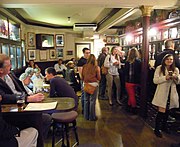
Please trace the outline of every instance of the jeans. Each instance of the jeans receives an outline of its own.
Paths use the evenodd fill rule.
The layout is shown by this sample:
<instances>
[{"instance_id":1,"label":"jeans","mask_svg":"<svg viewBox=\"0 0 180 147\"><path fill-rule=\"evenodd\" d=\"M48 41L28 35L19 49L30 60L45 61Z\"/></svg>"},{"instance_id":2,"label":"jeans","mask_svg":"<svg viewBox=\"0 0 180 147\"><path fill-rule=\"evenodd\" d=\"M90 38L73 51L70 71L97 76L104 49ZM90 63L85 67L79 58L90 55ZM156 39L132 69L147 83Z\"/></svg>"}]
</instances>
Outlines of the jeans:
<instances>
[{"instance_id":1,"label":"jeans","mask_svg":"<svg viewBox=\"0 0 180 147\"><path fill-rule=\"evenodd\" d=\"M84 99L85 97L84 102L84 115L85 119L90 120L96 120L96 115L95 111L96 99L97 95L98 87L97 87L94 93L93 95L92 93L92 95L85 92L84 91L85 96Z\"/></svg>"},{"instance_id":2,"label":"jeans","mask_svg":"<svg viewBox=\"0 0 180 147\"><path fill-rule=\"evenodd\" d=\"M82 112L84 112L84 88L83 81L81 81L81 93L82 91L81 96L81 102L82 108Z\"/></svg>"}]
</instances>

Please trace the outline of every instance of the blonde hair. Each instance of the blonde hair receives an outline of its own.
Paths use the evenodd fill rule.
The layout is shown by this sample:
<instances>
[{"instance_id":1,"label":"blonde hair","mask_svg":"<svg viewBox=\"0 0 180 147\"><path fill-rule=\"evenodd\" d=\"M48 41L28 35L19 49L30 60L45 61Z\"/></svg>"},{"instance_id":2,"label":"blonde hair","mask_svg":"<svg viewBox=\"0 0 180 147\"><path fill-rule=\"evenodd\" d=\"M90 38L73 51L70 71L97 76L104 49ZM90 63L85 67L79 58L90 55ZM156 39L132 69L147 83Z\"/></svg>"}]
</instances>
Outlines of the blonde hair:
<instances>
[{"instance_id":1,"label":"blonde hair","mask_svg":"<svg viewBox=\"0 0 180 147\"><path fill-rule=\"evenodd\" d=\"M87 61L87 64L91 64L95 66L97 66L97 61L95 56L93 55L95 54L90 54L90 55Z\"/></svg>"},{"instance_id":2,"label":"blonde hair","mask_svg":"<svg viewBox=\"0 0 180 147\"><path fill-rule=\"evenodd\" d=\"M137 57L138 58L139 58L139 54L138 50L134 47L133 48L129 50L127 60L128 62L133 63Z\"/></svg>"}]
</instances>

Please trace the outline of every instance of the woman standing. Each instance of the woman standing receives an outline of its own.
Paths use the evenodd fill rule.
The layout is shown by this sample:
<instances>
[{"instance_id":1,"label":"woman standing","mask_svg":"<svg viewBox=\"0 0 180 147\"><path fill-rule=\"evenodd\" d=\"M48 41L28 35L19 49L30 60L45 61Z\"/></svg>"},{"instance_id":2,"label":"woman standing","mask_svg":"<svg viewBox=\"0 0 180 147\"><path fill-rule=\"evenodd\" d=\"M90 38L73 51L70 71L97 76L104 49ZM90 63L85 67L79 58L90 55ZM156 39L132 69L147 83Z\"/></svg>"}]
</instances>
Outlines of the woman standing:
<instances>
[{"instance_id":1,"label":"woman standing","mask_svg":"<svg viewBox=\"0 0 180 147\"><path fill-rule=\"evenodd\" d=\"M136 113L136 105L135 92L135 88L140 84L140 80L141 74L140 76L141 70L141 61L139 59L139 54L137 49L135 48L131 48L133 49L129 50L128 57L127 56L127 61L125 63L125 85L128 95L129 99L128 100L128 108L131 109L132 109L132 113Z\"/></svg>"},{"instance_id":2,"label":"woman standing","mask_svg":"<svg viewBox=\"0 0 180 147\"><path fill-rule=\"evenodd\" d=\"M97 66L97 62L95 56L92 54L91 54L88 59L86 64L83 66L82 73L82 79L84 83L88 83L93 86L96 87L96 88L93 94L88 94L90 93L85 92L84 111L84 115L85 119L94 121L96 120L95 107L97 94L98 86L99 81L101 77L100 74L100 68L101 67Z\"/></svg>"},{"instance_id":3,"label":"woman standing","mask_svg":"<svg viewBox=\"0 0 180 147\"><path fill-rule=\"evenodd\" d=\"M106 76L107 84L108 88L108 92L109 104L111 106L113 105L112 98L112 93L113 89L112 91L113 81L114 81L116 88L116 97L117 103L121 105L120 98L120 81L118 69L121 68L121 64L119 55L118 54L117 48L114 45L111 50L111 54L106 56L104 63L104 66L108 68L108 74Z\"/></svg>"},{"instance_id":4,"label":"woman standing","mask_svg":"<svg viewBox=\"0 0 180 147\"><path fill-rule=\"evenodd\" d=\"M154 134L158 137L162 137L162 135L160 131L160 129L163 129L163 131L167 131L167 127L166 124L168 116L168 110L172 108L177 108L179 107L178 96L176 88L176 84L179 84L180 82L180 77L178 68L176 67L175 66L174 58L172 54L168 54L166 55L165 55L162 61L162 64L156 68L153 81L157 86L155 94L153 99L152 104L158 107L158 113L155 120L155 127ZM168 103L169 100L169 105L167 105Z\"/></svg>"}]
</instances>

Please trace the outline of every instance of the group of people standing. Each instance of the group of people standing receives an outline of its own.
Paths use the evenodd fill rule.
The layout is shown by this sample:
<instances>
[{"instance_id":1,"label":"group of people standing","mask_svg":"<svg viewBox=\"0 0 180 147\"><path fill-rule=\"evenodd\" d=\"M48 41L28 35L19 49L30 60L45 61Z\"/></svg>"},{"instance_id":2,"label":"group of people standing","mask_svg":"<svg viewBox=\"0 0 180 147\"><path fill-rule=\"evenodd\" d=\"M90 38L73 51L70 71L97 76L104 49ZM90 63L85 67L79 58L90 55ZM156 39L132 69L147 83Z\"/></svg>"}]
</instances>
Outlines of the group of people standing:
<instances>
[{"instance_id":1,"label":"group of people standing","mask_svg":"<svg viewBox=\"0 0 180 147\"><path fill-rule=\"evenodd\" d=\"M97 60L93 54L90 54L90 49L86 48L83 49L83 52L84 56L80 58L80 59L77 64L78 69L82 82L82 93L81 98L82 108L82 112L84 115L85 119L90 120L96 120L97 118L95 112L95 110L96 98L99 91L99 99L106 99L108 96L109 105L112 106L115 104L115 100L117 100L116 101L118 105L122 105L121 90L121 84L119 70L121 69L123 57L121 53L123 53L117 49L119 48L117 47L112 47L112 48L109 54L109 50L107 47L103 47L102 52L99 56ZM128 103L129 107L136 108L135 91L135 87L140 84L140 78L141 62L138 55L138 51L135 47L129 51L127 60L125 63L125 74L127 75L126 80L126 86L128 90L127 91L129 96L129 100ZM84 91L84 84L86 84L87 82L96 88L93 94L89 94L88 92ZM102 71L102 66L103 66L107 69L107 73L105 75ZM106 93L106 88L107 90L107 96Z\"/></svg>"}]
</instances>

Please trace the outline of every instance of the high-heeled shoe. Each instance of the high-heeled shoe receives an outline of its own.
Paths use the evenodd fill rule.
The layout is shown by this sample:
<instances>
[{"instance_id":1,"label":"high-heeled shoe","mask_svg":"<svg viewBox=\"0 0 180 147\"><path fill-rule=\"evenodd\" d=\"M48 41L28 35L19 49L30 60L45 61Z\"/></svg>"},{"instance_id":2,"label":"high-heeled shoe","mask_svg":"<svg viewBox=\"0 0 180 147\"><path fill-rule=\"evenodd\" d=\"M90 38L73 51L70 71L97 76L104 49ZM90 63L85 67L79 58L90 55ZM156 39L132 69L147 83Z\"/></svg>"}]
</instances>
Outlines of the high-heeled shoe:
<instances>
[{"instance_id":1,"label":"high-heeled shoe","mask_svg":"<svg viewBox=\"0 0 180 147\"><path fill-rule=\"evenodd\" d=\"M119 105L123 105L123 103L118 99L117 98L117 102Z\"/></svg>"},{"instance_id":2,"label":"high-heeled shoe","mask_svg":"<svg viewBox=\"0 0 180 147\"><path fill-rule=\"evenodd\" d=\"M109 105L112 106L113 106L113 105L112 101L109 101Z\"/></svg>"}]
</instances>

